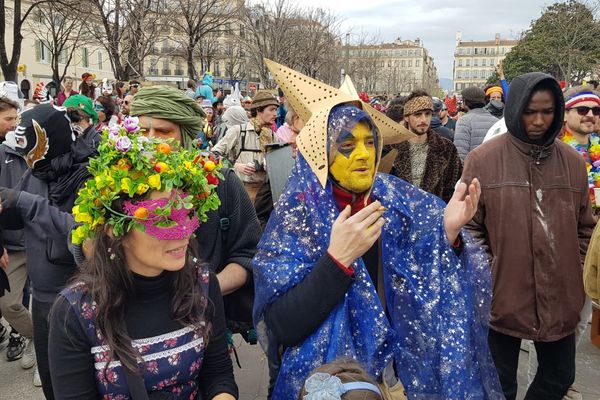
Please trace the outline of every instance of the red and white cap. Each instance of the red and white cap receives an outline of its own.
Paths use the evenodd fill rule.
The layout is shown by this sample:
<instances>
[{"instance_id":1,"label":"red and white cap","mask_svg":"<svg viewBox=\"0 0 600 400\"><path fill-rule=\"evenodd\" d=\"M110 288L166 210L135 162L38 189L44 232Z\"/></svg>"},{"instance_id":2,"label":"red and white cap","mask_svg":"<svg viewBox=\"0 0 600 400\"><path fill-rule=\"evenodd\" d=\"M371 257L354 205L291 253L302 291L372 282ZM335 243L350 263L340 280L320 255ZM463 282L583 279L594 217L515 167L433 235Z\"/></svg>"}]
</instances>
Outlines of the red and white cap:
<instances>
[{"instance_id":1,"label":"red and white cap","mask_svg":"<svg viewBox=\"0 0 600 400\"><path fill-rule=\"evenodd\" d=\"M565 104L565 108L567 109L575 107L578 104L584 102L589 102L589 101L597 103L600 107L600 97L596 94L592 92L581 92L566 100Z\"/></svg>"}]
</instances>

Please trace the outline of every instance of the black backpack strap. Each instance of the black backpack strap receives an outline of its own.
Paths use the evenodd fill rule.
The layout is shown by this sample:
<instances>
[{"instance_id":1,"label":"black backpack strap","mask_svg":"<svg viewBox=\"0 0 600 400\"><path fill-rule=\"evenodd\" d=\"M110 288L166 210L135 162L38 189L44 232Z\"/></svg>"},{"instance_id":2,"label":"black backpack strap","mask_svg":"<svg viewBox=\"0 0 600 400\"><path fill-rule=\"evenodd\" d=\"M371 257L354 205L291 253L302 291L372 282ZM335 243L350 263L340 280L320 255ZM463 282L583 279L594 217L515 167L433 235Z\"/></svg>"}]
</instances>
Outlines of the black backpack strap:
<instances>
[{"instance_id":1,"label":"black backpack strap","mask_svg":"<svg viewBox=\"0 0 600 400\"><path fill-rule=\"evenodd\" d=\"M230 226L230 221L229 216L227 212L227 207L228 195L227 191L228 181L227 183L228 176L231 170L226 168L222 173L225 179L219 183L220 190L219 197L221 203L218 210L219 218L219 227L221 231L222 235L221 235L223 244L221 248L226 249L227 237Z\"/></svg>"},{"instance_id":2,"label":"black backpack strap","mask_svg":"<svg viewBox=\"0 0 600 400\"><path fill-rule=\"evenodd\" d=\"M127 383L127 384L132 400L149 400L149 398L145 385L143 377L134 373L123 365L123 369Z\"/></svg>"}]
</instances>

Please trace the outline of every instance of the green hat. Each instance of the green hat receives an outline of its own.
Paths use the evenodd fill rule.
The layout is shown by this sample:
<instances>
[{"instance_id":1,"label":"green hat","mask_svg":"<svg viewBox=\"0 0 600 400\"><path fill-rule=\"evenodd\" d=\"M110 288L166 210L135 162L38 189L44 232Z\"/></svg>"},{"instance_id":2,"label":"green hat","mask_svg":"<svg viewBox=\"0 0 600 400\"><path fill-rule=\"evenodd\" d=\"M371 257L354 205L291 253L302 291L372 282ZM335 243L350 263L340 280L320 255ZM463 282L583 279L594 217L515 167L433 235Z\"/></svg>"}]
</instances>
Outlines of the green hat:
<instances>
[{"instance_id":1,"label":"green hat","mask_svg":"<svg viewBox=\"0 0 600 400\"><path fill-rule=\"evenodd\" d=\"M131 107L131 116L150 116L154 118L170 121L180 126L182 137L182 146L189 150L193 150L193 141L203 129L203 120L206 116L205 112L194 100L187 96L180 90L173 87L160 85L141 88L134 96Z\"/></svg>"},{"instance_id":2,"label":"green hat","mask_svg":"<svg viewBox=\"0 0 600 400\"><path fill-rule=\"evenodd\" d=\"M98 124L99 117L97 113L94 108L92 101L89 97L81 94L76 94L78 95L73 95L66 99L62 106L66 108L78 108L91 117L94 124Z\"/></svg>"}]
</instances>

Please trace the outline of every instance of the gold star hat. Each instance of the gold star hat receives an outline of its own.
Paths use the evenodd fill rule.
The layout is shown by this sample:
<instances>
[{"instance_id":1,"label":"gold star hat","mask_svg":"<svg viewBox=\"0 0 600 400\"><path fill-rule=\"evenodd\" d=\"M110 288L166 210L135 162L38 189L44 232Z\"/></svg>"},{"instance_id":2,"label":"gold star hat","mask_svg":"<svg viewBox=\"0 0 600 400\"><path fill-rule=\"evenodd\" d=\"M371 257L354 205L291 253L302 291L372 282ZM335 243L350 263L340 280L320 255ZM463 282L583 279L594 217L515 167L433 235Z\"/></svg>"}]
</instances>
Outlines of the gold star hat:
<instances>
[{"instance_id":1,"label":"gold star hat","mask_svg":"<svg viewBox=\"0 0 600 400\"><path fill-rule=\"evenodd\" d=\"M378 130L378 165L381 158L383 145L399 143L414 136L408 129L392 120L369 105L361 101L350 79L347 77L340 89L335 88L268 59L264 59L276 82L286 95L286 99L297 114L305 123L296 140L298 148L317 177L322 186L325 187L328 176L328 158L327 135L328 118L332 109L339 104L352 103L368 114Z\"/></svg>"}]
</instances>

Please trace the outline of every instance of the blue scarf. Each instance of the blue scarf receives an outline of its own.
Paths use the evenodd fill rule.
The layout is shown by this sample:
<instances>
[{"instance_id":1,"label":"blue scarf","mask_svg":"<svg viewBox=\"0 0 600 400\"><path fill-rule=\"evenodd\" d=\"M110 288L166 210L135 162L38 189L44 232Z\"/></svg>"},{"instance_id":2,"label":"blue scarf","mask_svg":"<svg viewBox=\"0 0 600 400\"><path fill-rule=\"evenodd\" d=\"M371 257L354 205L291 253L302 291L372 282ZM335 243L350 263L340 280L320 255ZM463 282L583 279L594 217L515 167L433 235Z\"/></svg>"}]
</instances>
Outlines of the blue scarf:
<instances>
[{"instance_id":1,"label":"blue scarf","mask_svg":"<svg viewBox=\"0 0 600 400\"><path fill-rule=\"evenodd\" d=\"M322 325L299 345L285 351L273 395L274 400L295 399L309 374L314 368L341 357L350 357L360 361L373 376L379 376L392 358L410 399L503 399L495 368L488 348L487 339L491 299L491 281L487 257L462 233L465 248L459 259L446 239L443 224L444 203L440 199L390 175L376 174L371 198L380 201L387 208L381 242L388 320L362 259L358 259L353 265L356 278L343 300L332 311ZM254 309L254 320L260 336L266 335L265 312L267 306L304 279L327 249L332 225L338 214L332 193L331 182L324 190L300 153L297 162L276 210L271 216L253 262L256 295Z\"/></svg>"}]
</instances>

